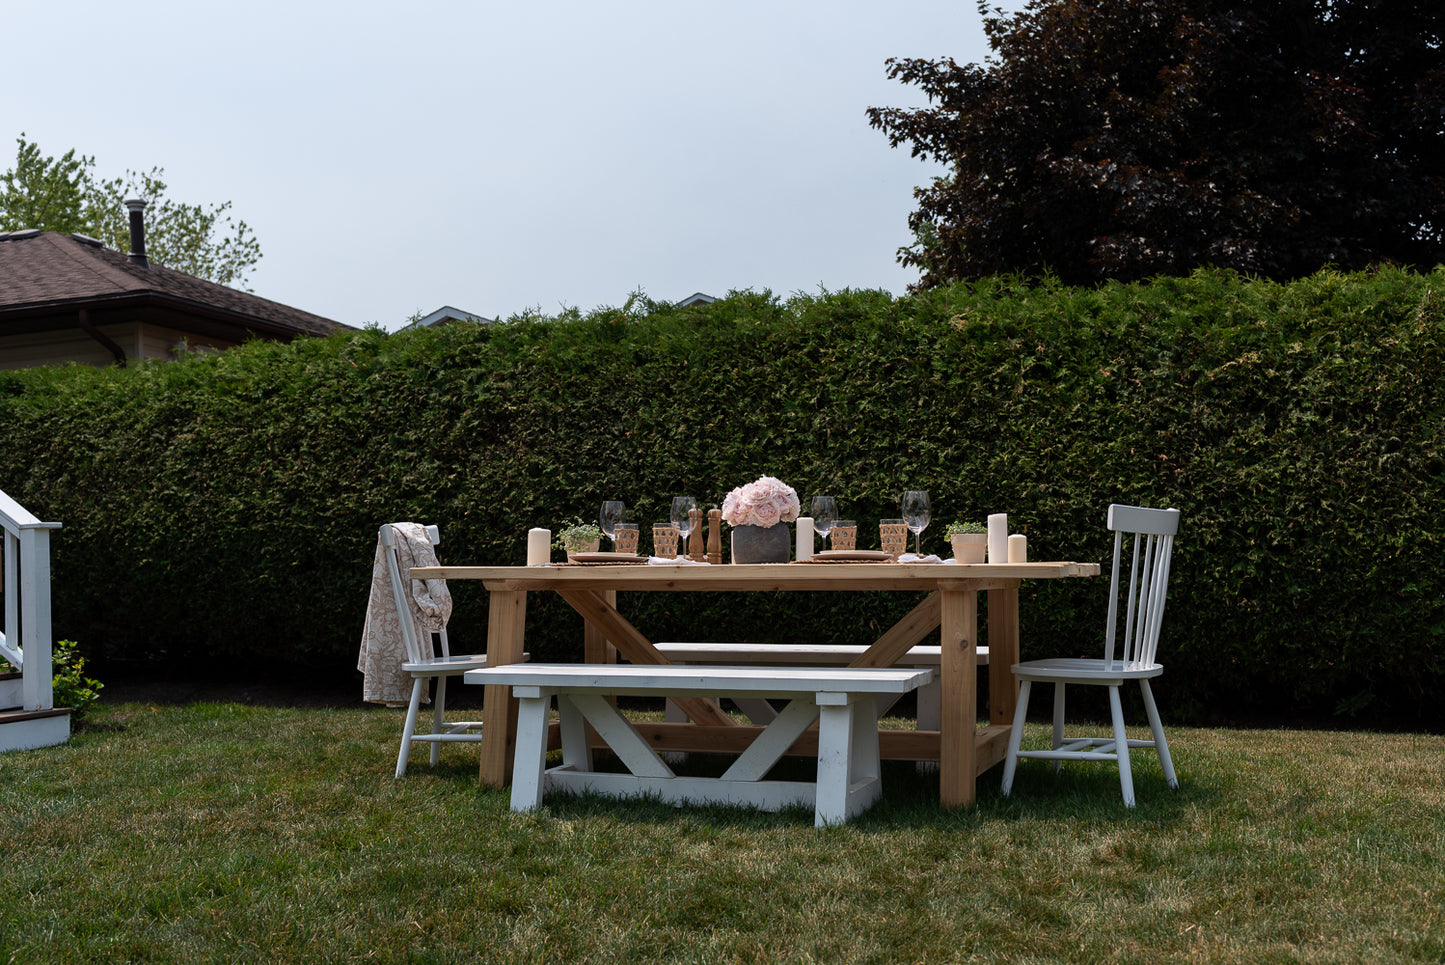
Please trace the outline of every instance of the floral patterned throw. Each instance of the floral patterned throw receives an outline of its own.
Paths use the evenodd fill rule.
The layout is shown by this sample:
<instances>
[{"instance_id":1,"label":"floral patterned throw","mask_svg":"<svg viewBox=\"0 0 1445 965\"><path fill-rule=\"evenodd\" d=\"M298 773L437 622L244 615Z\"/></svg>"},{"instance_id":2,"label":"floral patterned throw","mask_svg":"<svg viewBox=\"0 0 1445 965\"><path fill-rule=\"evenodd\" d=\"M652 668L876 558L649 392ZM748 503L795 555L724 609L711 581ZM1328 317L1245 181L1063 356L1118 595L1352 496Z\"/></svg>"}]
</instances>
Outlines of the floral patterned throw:
<instances>
[{"instance_id":1,"label":"floral patterned throw","mask_svg":"<svg viewBox=\"0 0 1445 965\"><path fill-rule=\"evenodd\" d=\"M452 611L452 601L445 580L405 580L409 567L440 565L424 525L408 522L390 524L395 535L395 549L400 572L410 591L407 598L409 614L399 614L383 547L378 537L369 601L357 667L364 674L363 699L369 702L406 705L410 699L413 677L401 668L408 658L399 619L411 618L424 658L433 656L431 632L445 629Z\"/></svg>"}]
</instances>

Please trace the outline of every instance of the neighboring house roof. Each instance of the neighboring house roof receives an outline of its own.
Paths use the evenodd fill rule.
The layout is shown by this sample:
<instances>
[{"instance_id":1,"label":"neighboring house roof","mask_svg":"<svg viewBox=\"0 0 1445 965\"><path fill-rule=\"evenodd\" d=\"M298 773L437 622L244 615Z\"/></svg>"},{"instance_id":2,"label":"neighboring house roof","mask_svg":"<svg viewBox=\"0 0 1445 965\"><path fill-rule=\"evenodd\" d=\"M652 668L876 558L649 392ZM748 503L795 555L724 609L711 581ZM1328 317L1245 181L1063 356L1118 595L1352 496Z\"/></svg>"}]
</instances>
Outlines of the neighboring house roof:
<instances>
[{"instance_id":1,"label":"neighboring house roof","mask_svg":"<svg viewBox=\"0 0 1445 965\"><path fill-rule=\"evenodd\" d=\"M704 293L697 292L679 302L677 307L690 307L698 305L709 304L715 302L715 298Z\"/></svg>"},{"instance_id":2,"label":"neighboring house roof","mask_svg":"<svg viewBox=\"0 0 1445 965\"><path fill-rule=\"evenodd\" d=\"M474 322L486 324L494 324L495 320L487 318L449 306L444 306L426 316L419 319L403 328L441 325L464 321Z\"/></svg>"},{"instance_id":3,"label":"neighboring house roof","mask_svg":"<svg viewBox=\"0 0 1445 965\"><path fill-rule=\"evenodd\" d=\"M251 337L288 341L298 335L324 335L336 329L353 329L341 323L155 264L140 264L86 236L33 231L0 233L0 336L76 327L78 311L87 310L90 325L141 318L210 337L239 342Z\"/></svg>"}]
</instances>

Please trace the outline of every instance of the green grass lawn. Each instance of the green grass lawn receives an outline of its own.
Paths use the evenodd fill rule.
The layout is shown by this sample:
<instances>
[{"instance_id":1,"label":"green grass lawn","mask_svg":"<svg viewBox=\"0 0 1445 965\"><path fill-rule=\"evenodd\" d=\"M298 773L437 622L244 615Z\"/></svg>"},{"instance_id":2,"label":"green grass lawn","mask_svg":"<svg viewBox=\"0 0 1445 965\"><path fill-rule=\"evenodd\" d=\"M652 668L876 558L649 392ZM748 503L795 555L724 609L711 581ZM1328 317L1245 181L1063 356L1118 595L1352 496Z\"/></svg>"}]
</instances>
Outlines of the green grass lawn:
<instances>
[{"instance_id":1,"label":"green grass lawn","mask_svg":"<svg viewBox=\"0 0 1445 965\"><path fill-rule=\"evenodd\" d=\"M391 778L402 712L377 709L289 709L217 702L174 706L132 702L97 706L92 724L60 747L0 756L0 962L655 962L1445 962L1445 739L1439 736L1270 730L1170 729L1181 789L1168 790L1152 754L1134 755L1138 809L1123 809L1111 765L1071 765L1056 779L1045 762L1022 761L1013 798L998 795L999 768L985 775L976 807L945 812L938 807L936 781L903 764L886 766L884 799L861 818L841 828L813 829L810 810L771 813L560 797L535 815L513 815L505 793L478 788L475 747L449 747L433 771L419 748L406 779Z\"/></svg>"}]
</instances>

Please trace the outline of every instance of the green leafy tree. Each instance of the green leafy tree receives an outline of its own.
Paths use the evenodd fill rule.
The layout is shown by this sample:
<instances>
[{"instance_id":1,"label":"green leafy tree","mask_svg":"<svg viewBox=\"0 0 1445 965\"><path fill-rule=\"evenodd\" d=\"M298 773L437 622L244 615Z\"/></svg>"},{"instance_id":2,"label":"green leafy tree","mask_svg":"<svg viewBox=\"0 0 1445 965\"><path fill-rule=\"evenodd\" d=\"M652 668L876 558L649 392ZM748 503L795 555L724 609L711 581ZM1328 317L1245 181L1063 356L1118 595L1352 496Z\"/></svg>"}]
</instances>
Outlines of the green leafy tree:
<instances>
[{"instance_id":1,"label":"green leafy tree","mask_svg":"<svg viewBox=\"0 0 1445 965\"><path fill-rule=\"evenodd\" d=\"M230 202L209 206L187 204L167 198L163 168L153 168L148 172L126 171L125 176L106 180L94 176L94 158L71 150L58 157L47 157L21 133L15 167L0 176L0 230L32 229L86 234L120 251L129 249L129 217L123 201L138 197L146 200L146 245L148 258L173 269L222 284L243 287L247 276L261 257L260 247L247 223L232 219Z\"/></svg>"},{"instance_id":2,"label":"green leafy tree","mask_svg":"<svg viewBox=\"0 0 1445 965\"><path fill-rule=\"evenodd\" d=\"M1221 0L1034 0L1011 17L979 0L991 53L985 65L915 59L889 59L889 76L923 89L931 102L925 109L870 108L868 120L897 146L909 144L914 155L948 164L950 173L915 191L918 207L909 218L916 242L899 252L899 262L922 270L918 289L1003 272L1051 272L1070 284L1180 273L1208 264L1275 278L1302 277L1329 263L1350 270L1385 261L1429 268L1445 259L1445 115L1445 4L1420 0L1275 0L1263 4Z\"/></svg>"}]
</instances>

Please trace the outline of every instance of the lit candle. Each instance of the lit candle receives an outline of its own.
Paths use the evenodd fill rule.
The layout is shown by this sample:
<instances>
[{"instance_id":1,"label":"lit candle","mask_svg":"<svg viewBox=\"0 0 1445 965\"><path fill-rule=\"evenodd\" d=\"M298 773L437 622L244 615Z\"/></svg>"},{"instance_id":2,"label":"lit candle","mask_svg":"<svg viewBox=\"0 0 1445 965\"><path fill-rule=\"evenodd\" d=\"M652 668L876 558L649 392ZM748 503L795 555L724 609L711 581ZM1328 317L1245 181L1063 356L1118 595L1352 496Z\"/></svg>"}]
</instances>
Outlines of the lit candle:
<instances>
[{"instance_id":1,"label":"lit candle","mask_svg":"<svg viewBox=\"0 0 1445 965\"><path fill-rule=\"evenodd\" d=\"M550 562L550 548L551 534L549 530L542 528L533 528L528 531L527 546L527 566L545 565Z\"/></svg>"},{"instance_id":2,"label":"lit candle","mask_svg":"<svg viewBox=\"0 0 1445 965\"><path fill-rule=\"evenodd\" d=\"M987 547L988 555L987 562L991 564L1007 562L1008 556L1008 531L1007 514L992 514L987 517Z\"/></svg>"}]
</instances>

